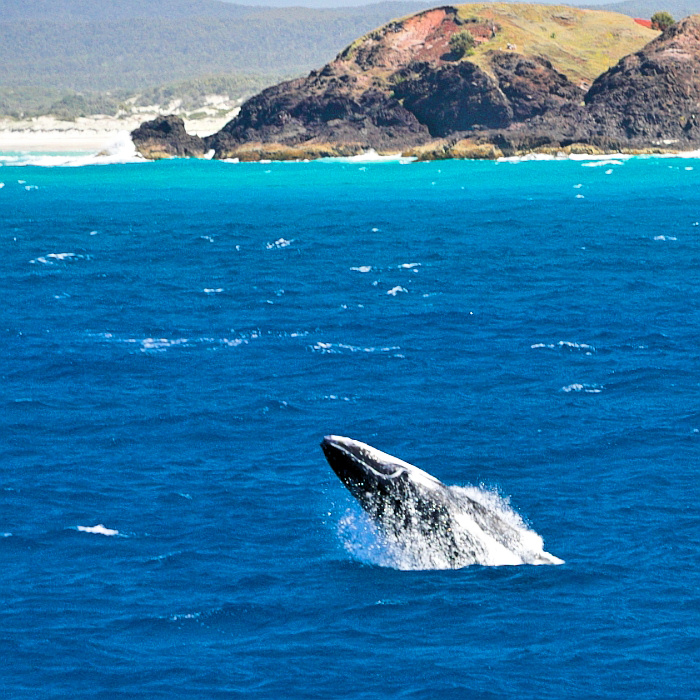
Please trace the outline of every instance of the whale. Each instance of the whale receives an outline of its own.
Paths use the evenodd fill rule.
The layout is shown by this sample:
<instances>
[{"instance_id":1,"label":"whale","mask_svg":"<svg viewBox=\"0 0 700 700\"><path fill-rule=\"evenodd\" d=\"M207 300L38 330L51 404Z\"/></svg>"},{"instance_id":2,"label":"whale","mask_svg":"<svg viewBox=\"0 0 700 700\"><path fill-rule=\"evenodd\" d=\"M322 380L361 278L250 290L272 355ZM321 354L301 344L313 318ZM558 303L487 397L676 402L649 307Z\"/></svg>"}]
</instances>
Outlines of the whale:
<instances>
[{"instance_id":1,"label":"whale","mask_svg":"<svg viewBox=\"0 0 700 700\"><path fill-rule=\"evenodd\" d=\"M563 560L545 551L542 538L528 527L506 502L493 494L479 489L449 486L422 469L360 441L337 435L326 435L320 445L330 467L368 516L384 546L391 549L401 568L424 569L458 569L475 564L489 566L532 564L562 564Z\"/></svg>"}]
</instances>

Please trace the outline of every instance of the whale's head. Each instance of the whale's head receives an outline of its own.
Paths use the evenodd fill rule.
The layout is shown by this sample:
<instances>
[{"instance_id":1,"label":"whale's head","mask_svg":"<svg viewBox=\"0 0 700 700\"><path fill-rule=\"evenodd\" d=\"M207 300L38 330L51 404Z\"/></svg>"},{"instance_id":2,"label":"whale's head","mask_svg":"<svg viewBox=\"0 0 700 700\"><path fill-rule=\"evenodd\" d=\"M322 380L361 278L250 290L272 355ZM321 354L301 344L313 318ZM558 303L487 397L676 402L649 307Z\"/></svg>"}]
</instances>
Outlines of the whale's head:
<instances>
[{"instance_id":1,"label":"whale's head","mask_svg":"<svg viewBox=\"0 0 700 700\"><path fill-rule=\"evenodd\" d=\"M431 475L412 465L362 442L345 437L331 435L324 438L321 445L328 462L335 473L364 509L377 516L377 509L383 510L388 503L399 501L403 502L407 498L416 498L445 488L441 482Z\"/></svg>"}]
</instances>

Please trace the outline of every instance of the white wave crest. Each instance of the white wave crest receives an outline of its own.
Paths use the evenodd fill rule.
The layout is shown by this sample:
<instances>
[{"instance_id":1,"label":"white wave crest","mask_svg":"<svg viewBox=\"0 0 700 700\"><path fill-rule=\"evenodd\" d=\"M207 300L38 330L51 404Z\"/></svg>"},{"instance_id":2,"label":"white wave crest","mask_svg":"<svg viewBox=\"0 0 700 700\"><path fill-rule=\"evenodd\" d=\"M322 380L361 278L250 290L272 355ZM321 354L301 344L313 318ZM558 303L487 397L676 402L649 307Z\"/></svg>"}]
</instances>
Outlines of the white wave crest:
<instances>
[{"instance_id":1,"label":"white wave crest","mask_svg":"<svg viewBox=\"0 0 700 700\"><path fill-rule=\"evenodd\" d=\"M36 264L53 265L59 262L74 262L80 260L89 260L90 256L78 254L71 252L65 252L63 253L51 253L29 261L30 264Z\"/></svg>"},{"instance_id":2,"label":"white wave crest","mask_svg":"<svg viewBox=\"0 0 700 700\"><path fill-rule=\"evenodd\" d=\"M312 351L324 354L340 354L345 352L356 353L360 352L365 353L385 353L399 350L400 346L372 347L366 347L358 346L342 343L331 343L318 341L312 346L310 346Z\"/></svg>"},{"instance_id":3,"label":"white wave crest","mask_svg":"<svg viewBox=\"0 0 700 700\"><path fill-rule=\"evenodd\" d=\"M552 344L538 343L530 345L531 349L541 349L560 350L574 352L579 351L589 355L593 354L597 350L594 346L584 343L580 343L562 340Z\"/></svg>"},{"instance_id":4,"label":"white wave crest","mask_svg":"<svg viewBox=\"0 0 700 700\"><path fill-rule=\"evenodd\" d=\"M576 392L587 393L600 393L604 390L604 386L596 384L573 383L569 385L562 387L562 391L566 393Z\"/></svg>"},{"instance_id":5,"label":"white wave crest","mask_svg":"<svg viewBox=\"0 0 700 700\"><path fill-rule=\"evenodd\" d=\"M135 346L142 352L165 352L173 348L190 348L203 346L209 349L214 349L224 347L237 347L248 343L250 339L259 338L257 331L241 336L232 338L226 337L219 338L209 337L186 338L150 337L142 338L118 337L111 333L102 333L91 336L105 342Z\"/></svg>"},{"instance_id":6,"label":"white wave crest","mask_svg":"<svg viewBox=\"0 0 700 700\"><path fill-rule=\"evenodd\" d=\"M597 167L615 165L624 165L623 161L616 159L606 159L602 160L581 163L583 167Z\"/></svg>"},{"instance_id":7,"label":"white wave crest","mask_svg":"<svg viewBox=\"0 0 700 700\"><path fill-rule=\"evenodd\" d=\"M268 250L284 248L289 246L294 240L289 240L282 238L280 238L275 241L266 244L266 249Z\"/></svg>"},{"instance_id":8,"label":"white wave crest","mask_svg":"<svg viewBox=\"0 0 700 700\"><path fill-rule=\"evenodd\" d=\"M3 158L3 165L8 166L68 167L80 167L90 165L104 165L134 163L144 163L148 162L136 149L128 131L119 132L105 148L96 153L73 155L64 155L28 153L16 156L7 156Z\"/></svg>"},{"instance_id":9,"label":"white wave crest","mask_svg":"<svg viewBox=\"0 0 700 700\"><path fill-rule=\"evenodd\" d=\"M94 526L82 526L78 525L76 529L81 532L84 532L94 534L99 534L107 536L115 536L120 534L118 530L106 528L103 524L99 524Z\"/></svg>"},{"instance_id":10,"label":"white wave crest","mask_svg":"<svg viewBox=\"0 0 700 700\"><path fill-rule=\"evenodd\" d=\"M407 289L401 286L396 286L391 289L387 291L387 295L395 296L399 293L407 293L408 291Z\"/></svg>"},{"instance_id":11,"label":"white wave crest","mask_svg":"<svg viewBox=\"0 0 700 700\"><path fill-rule=\"evenodd\" d=\"M321 161L329 163L333 162L350 163L409 163L415 161L416 157L404 157L399 153L383 155L378 154L375 149L371 148L363 153L354 156L342 157L329 157L320 159Z\"/></svg>"}]
</instances>

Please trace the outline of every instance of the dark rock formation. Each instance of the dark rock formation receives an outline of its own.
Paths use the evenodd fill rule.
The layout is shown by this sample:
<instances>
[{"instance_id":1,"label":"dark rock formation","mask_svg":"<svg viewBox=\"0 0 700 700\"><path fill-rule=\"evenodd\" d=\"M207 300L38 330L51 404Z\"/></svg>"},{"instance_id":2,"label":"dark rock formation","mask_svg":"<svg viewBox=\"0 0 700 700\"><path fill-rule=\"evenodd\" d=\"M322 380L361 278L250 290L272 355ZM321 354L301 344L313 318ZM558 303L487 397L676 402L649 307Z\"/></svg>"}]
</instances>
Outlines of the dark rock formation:
<instances>
[{"instance_id":1,"label":"dark rock formation","mask_svg":"<svg viewBox=\"0 0 700 700\"><path fill-rule=\"evenodd\" d=\"M549 62L540 58L529 58L513 52L493 51L487 53L489 67L495 78L468 61L435 66L426 63L410 65L395 74L394 95L402 101L404 107L414 114L420 122L428 126L431 135L444 137L457 132L503 128L520 121L582 101L584 92L555 70Z\"/></svg>"},{"instance_id":2,"label":"dark rock formation","mask_svg":"<svg viewBox=\"0 0 700 700\"><path fill-rule=\"evenodd\" d=\"M358 89L356 77L351 75L336 76L331 70L311 74L308 78L290 81L267 89L244 104L239 115L216 134L206 140L207 147L215 149L218 158L237 155L236 148L251 142L282 144L288 146L334 144L354 144L356 153L371 148L398 150L425 141L429 136L427 128L423 125L395 99L377 88Z\"/></svg>"},{"instance_id":3,"label":"dark rock formation","mask_svg":"<svg viewBox=\"0 0 700 700\"><path fill-rule=\"evenodd\" d=\"M515 52L493 51L489 53L489 63L498 81L498 86L507 100L512 110L512 120L518 122L575 104L580 104L584 97L584 91L573 83L563 74L555 70L549 61L540 57L526 57Z\"/></svg>"},{"instance_id":4,"label":"dark rock formation","mask_svg":"<svg viewBox=\"0 0 700 700\"><path fill-rule=\"evenodd\" d=\"M672 26L640 51L624 58L594 82L585 99L588 111L594 121L589 138L592 143L640 147L660 146L678 144L682 148L700 145L700 16L696 15L687 18Z\"/></svg>"},{"instance_id":5,"label":"dark rock formation","mask_svg":"<svg viewBox=\"0 0 700 700\"><path fill-rule=\"evenodd\" d=\"M436 67L426 63L410 65L396 75L395 96L401 100L405 108L416 116L419 121L427 126L432 136L447 136L453 133L476 129L506 127L513 119L513 109L495 81L477 66L469 62L461 62Z\"/></svg>"},{"instance_id":6,"label":"dark rock formation","mask_svg":"<svg viewBox=\"0 0 700 700\"><path fill-rule=\"evenodd\" d=\"M200 137L187 134L183 121L179 116L160 116L151 121L145 122L130 134L137 149L146 157L152 159L158 159L176 157L202 157L207 150L204 142Z\"/></svg>"}]
</instances>

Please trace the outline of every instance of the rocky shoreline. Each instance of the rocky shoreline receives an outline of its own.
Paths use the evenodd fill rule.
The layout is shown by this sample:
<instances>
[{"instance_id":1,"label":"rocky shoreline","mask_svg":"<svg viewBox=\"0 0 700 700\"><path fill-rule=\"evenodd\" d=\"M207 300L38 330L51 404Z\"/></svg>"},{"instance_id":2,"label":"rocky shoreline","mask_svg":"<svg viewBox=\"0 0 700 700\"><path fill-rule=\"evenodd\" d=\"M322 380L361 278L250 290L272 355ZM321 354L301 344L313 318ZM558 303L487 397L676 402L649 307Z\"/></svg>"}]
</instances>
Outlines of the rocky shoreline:
<instances>
[{"instance_id":1,"label":"rocky shoreline","mask_svg":"<svg viewBox=\"0 0 700 700\"><path fill-rule=\"evenodd\" d=\"M420 160L455 158L494 159L536 152L545 154L610 153L646 154L691 151L700 147L700 85L693 76L700 74L700 16L687 17L618 62L587 85L576 82L546 58L497 47L500 27L494 19L465 16L464 5L432 9L390 24L355 42L324 68L305 77L270 87L244 103L239 114L218 132L204 138L188 134L181 119L168 115L148 121L132 132L133 144L147 158L184 157L255 160L299 160L358 155L372 149L380 154L397 153ZM450 49L450 37L466 30L482 43L476 56L457 57ZM563 26L581 20L570 7L568 14L552 15Z\"/></svg>"}]
</instances>

